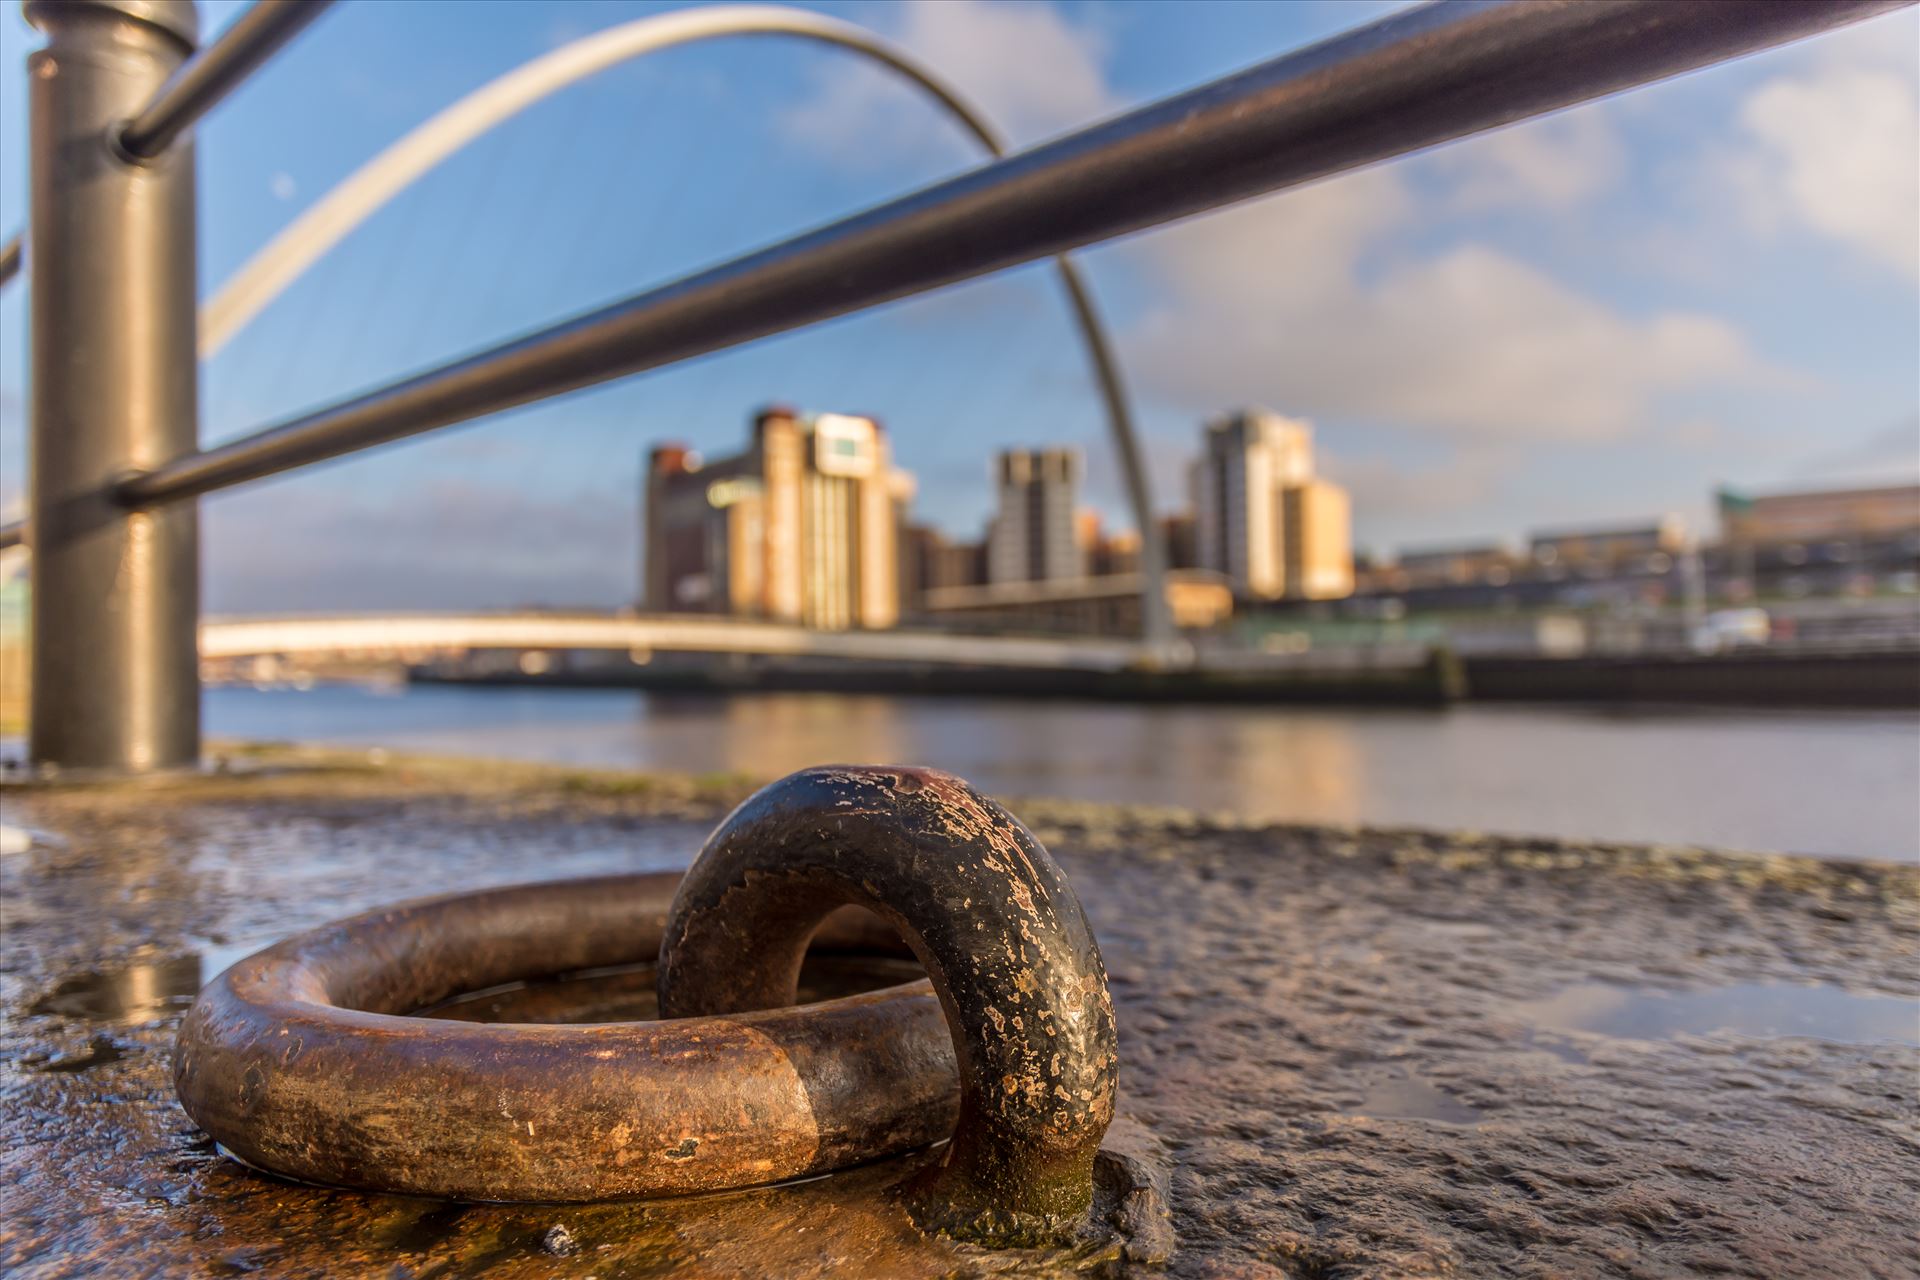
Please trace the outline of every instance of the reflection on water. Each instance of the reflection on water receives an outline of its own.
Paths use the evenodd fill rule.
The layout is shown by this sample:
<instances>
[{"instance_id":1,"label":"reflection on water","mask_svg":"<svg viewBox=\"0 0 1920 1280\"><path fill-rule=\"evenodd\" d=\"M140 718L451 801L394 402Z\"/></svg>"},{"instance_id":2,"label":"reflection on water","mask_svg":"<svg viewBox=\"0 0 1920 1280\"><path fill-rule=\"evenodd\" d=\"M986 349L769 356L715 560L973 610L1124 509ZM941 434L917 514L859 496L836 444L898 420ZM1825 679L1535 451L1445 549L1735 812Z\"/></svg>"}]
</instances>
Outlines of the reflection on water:
<instances>
[{"instance_id":1,"label":"reflection on water","mask_svg":"<svg viewBox=\"0 0 1920 1280\"><path fill-rule=\"evenodd\" d=\"M143 1021L187 1005L201 988L201 958L195 954L107 970L92 970L63 979L29 1006L28 1013L110 1022Z\"/></svg>"},{"instance_id":2,"label":"reflection on water","mask_svg":"<svg viewBox=\"0 0 1920 1280\"><path fill-rule=\"evenodd\" d=\"M1588 1056L1559 1034L1540 1034L1544 1027L1529 1027L1523 1031L1519 1041L1530 1049L1545 1053L1566 1063L1577 1065L1587 1065L1590 1061Z\"/></svg>"},{"instance_id":3,"label":"reflection on water","mask_svg":"<svg viewBox=\"0 0 1920 1280\"><path fill-rule=\"evenodd\" d=\"M481 1022L580 1023L652 1020L659 1018L654 964L640 963L508 984L464 994L417 1012L414 1016ZM29 1005L29 1014L102 1022L140 1022L186 1009L203 986L202 975L213 976L260 948L247 946L212 947L205 953L70 975ZM881 956L821 954L805 957L799 979L798 1003L811 1003L924 979L926 971L912 959ZM95 1036L93 1055L75 1065L46 1065L45 1070L77 1070L119 1057L110 1038Z\"/></svg>"},{"instance_id":4,"label":"reflection on water","mask_svg":"<svg viewBox=\"0 0 1920 1280\"><path fill-rule=\"evenodd\" d=\"M1419 1078L1395 1074L1380 1077L1370 1081L1358 1105L1351 1109L1351 1114L1374 1118L1418 1119L1447 1124L1470 1125L1478 1123L1481 1118L1480 1111L1461 1102L1449 1094Z\"/></svg>"},{"instance_id":5,"label":"reflection on water","mask_svg":"<svg viewBox=\"0 0 1920 1280\"><path fill-rule=\"evenodd\" d=\"M820 694L686 697L611 690L416 687L386 693L335 685L305 692L218 688L205 697L209 733L224 738L337 743L579 764L777 776L807 765L831 762L917 763L948 769L994 793L1172 806L1280 821L1416 826L1902 859L1920 858L1920 813L1913 804L1912 778L1920 774L1920 721L1909 713L1592 710L1463 706L1444 710L1178 706Z\"/></svg>"},{"instance_id":6,"label":"reflection on water","mask_svg":"<svg viewBox=\"0 0 1920 1280\"><path fill-rule=\"evenodd\" d=\"M101 1022L137 1022L150 1020L187 1007L205 984L236 962L264 948L269 942L225 943L206 940L195 953L76 973L62 979L28 1006L27 1013Z\"/></svg>"},{"instance_id":7,"label":"reflection on water","mask_svg":"<svg viewBox=\"0 0 1920 1280\"><path fill-rule=\"evenodd\" d=\"M74 1074L119 1061L128 1056L128 1051L110 1036L102 1034L94 1034L84 1049L73 1052L57 1054L44 1059L29 1058L26 1063L30 1068L45 1073Z\"/></svg>"},{"instance_id":8,"label":"reflection on water","mask_svg":"<svg viewBox=\"0 0 1920 1280\"><path fill-rule=\"evenodd\" d=\"M655 985L656 965L644 963L593 970L549 979L515 983L466 994L418 1011L414 1016L477 1022L568 1024L658 1020L659 1010ZM802 964L796 1003L810 1003L906 983L925 977L925 970L913 960L865 956L809 955Z\"/></svg>"},{"instance_id":9,"label":"reflection on water","mask_svg":"<svg viewBox=\"0 0 1920 1280\"><path fill-rule=\"evenodd\" d=\"M1628 1039L1667 1039L1678 1035L1726 1032L1759 1038L1807 1037L1840 1042L1920 1044L1920 1001L1895 997L1856 995L1835 987L1782 984L1744 984L1691 992L1663 992L1597 983L1570 987L1548 998L1515 1006L1514 1015L1536 1026L1559 1031L1584 1031Z\"/></svg>"}]
</instances>

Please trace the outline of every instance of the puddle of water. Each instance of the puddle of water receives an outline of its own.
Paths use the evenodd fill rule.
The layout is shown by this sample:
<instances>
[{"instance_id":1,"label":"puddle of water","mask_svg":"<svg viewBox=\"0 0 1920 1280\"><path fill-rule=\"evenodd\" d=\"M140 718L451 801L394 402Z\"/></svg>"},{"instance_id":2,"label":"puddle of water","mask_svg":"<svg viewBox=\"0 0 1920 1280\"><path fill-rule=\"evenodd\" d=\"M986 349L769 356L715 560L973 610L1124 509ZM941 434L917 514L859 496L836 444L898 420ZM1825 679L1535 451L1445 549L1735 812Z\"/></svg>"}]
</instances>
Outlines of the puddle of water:
<instances>
[{"instance_id":1,"label":"puddle of water","mask_svg":"<svg viewBox=\"0 0 1920 1280\"><path fill-rule=\"evenodd\" d=\"M108 970L86 971L63 979L29 1006L28 1013L103 1022L141 1022L186 1009L208 980L263 947L258 943L230 944L208 942L200 952ZM573 1023L651 1020L658 1018L652 963L589 971L526 983L515 983L459 996L414 1015L480 1022ZM805 1003L898 985L925 977L924 970L914 961L883 956L810 955L802 967L798 1000Z\"/></svg>"},{"instance_id":2,"label":"puddle of water","mask_svg":"<svg viewBox=\"0 0 1920 1280\"><path fill-rule=\"evenodd\" d=\"M1373 1118L1412 1119L1454 1125L1470 1125L1478 1123L1482 1117L1480 1112L1425 1081L1414 1077L1393 1075L1378 1077L1369 1082L1361 1101L1348 1113Z\"/></svg>"},{"instance_id":3,"label":"puddle of water","mask_svg":"<svg viewBox=\"0 0 1920 1280\"><path fill-rule=\"evenodd\" d=\"M106 1022L139 1022L185 1009L206 983L235 963L271 944L265 942L231 943L189 939L189 945L198 945L195 952L154 961L140 962L113 969L88 971L67 976L28 1006L28 1013Z\"/></svg>"},{"instance_id":4,"label":"puddle of water","mask_svg":"<svg viewBox=\"0 0 1920 1280\"><path fill-rule=\"evenodd\" d=\"M460 1231L470 1206L454 1202L433 1202L425 1205L418 1214L388 1224L375 1236L382 1245L408 1252L427 1252L448 1241Z\"/></svg>"},{"instance_id":5,"label":"puddle of water","mask_svg":"<svg viewBox=\"0 0 1920 1280\"><path fill-rule=\"evenodd\" d=\"M129 1055L129 1051L107 1035L95 1034L85 1050L57 1055L47 1059L28 1063L34 1070L50 1073L79 1073L94 1067L122 1060Z\"/></svg>"},{"instance_id":6,"label":"puddle of water","mask_svg":"<svg viewBox=\"0 0 1920 1280\"><path fill-rule=\"evenodd\" d=\"M1856 995L1834 987L1784 984L1743 984L1692 992L1666 992L1595 983L1573 986L1542 1000L1521 1003L1513 1008L1514 1016L1547 1030L1592 1032L1627 1039L1670 1039L1678 1035L1726 1032L1759 1038L1804 1037L1847 1043L1895 1043L1920 1046L1920 1001L1895 997Z\"/></svg>"},{"instance_id":7,"label":"puddle of water","mask_svg":"<svg viewBox=\"0 0 1920 1280\"><path fill-rule=\"evenodd\" d=\"M142 1021L189 1005L202 986L202 963L200 955L185 955L148 963L139 963L112 970L89 971L65 978L29 1006L28 1013L113 1022Z\"/></svg>"},{"instance_id":8,"label":"puddle of water","mask_svg":"<svg viewBox=\"0 0 1920 1280\"><path fill-rule=\"evenodd\" d=\"M659 1016L654 965L645 963L599 969L529 982L515 983L461 995L416 1012L414 1016L466 1021L566 1024L656 1020ZM811 1003L914 981L925 976L924 968L912 960L870 956L810 955L802 965L797 1002Z\"/></svg>"},{"instance_id":9,"label":"puddle of water","mask_svg":"<svg viewBox=\"0 0 1920 1280\"><path fill-rule=\"evenodd\" d=\"M1489 939L1496 935L1495 929L1482 921L1453 919L1415 914L1406 917L1407 922L1429 933L1469 940Z\"/></svg>"},{"instance_id":10,"label":"puddle of water","mask_svg":"<svg viewBox=\"0 0 1920 1280\"><path fill-rule=\"evenodd\" d=\"M1542 1036L1536 1029L1528 1028L1522 1034L1519 1040L1529 1048L1543 1052L1571 1065L1590 1065L1590 1057L1559 1036Z\"/></svg>"},{"instance_id":11,"label":"puddle of water","mask_svg":"<svg viewBox=\"0 0 1920 1280\"><path fill-rule=\"evenodd\" d=\"M46 831L4 823L0 823L0 857L25 854L37 845L44 847L65 847L66 842L63 837Z\"/></svg>"}]
</instances>

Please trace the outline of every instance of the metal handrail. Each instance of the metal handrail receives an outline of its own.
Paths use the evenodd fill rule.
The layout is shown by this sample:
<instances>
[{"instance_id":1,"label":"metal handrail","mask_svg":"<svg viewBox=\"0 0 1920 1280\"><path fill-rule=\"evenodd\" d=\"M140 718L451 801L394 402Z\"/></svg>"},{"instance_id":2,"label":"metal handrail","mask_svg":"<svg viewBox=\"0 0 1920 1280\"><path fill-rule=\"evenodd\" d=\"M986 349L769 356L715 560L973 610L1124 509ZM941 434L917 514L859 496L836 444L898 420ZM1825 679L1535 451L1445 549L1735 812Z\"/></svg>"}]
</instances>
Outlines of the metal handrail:
<instances>
[{"instance_id":1,"label":"metal handrail","mask_svg":"<svg viewBox=\"0 0 1920 1280\"><path fill-rule=\"evenodd\" d=\"M456 101L384 149L290 223L202 302L197 333L203 362L327 252L419 178L483 134L549 96L622 62L693 43L717 39L778 37L816 42L857 55L899 76L930 99L996 158L1007 153L1007 144L983 113L928 65L864 27L820 13L784 5L717 4L651 15L579 38L519 66ZM1140 536L1143 635L1150 647L1171 644L1172 628L1165 597L1165 547L1153 513L1151 486L1111 338L1082 271L1064 254L1054 264L1092 368L1127 499Z\"/></svg>"},{"instance_id":2,"label":"metal handrail","mask_svg":"<svg viewBox=\"0 0 1920 1280\"><path fill-rule=\"evenodd\" d=\"M149 103L120 130L115 144L131 159L148 160L158 157L189 128L331 6L335 0L257 0L211 44L195 54L161 86ZM21 270L25 232L20 231L0 245L0 288L4 286ZM12 526L0 527L0 549L20 540L5 536Z\"/></svg>"},{"instance_id":3,"label":"metal handrail","mask_svg":"<svg viewBox=\"0 0 1920 1280\"><path fill-rule=\"evenodd\" d=\"M1907 0L1461 0L1413 9L980 168L841 221L544 329L131 477L118 487L120 500L135 507L175 502L739 344L1059 253L1615 92L1903 6Z\"/></svg>"},{"instance_id":4,"label":"metal handrail","mask_svg":"<svg viewBox=\"0 0 1920 1280\"><path fill-rule=\"evenodd\" d=\"M165 82L146 107L123 127L117 140L122 152L143 160L158 157L193 124L330 7L334 0L257 0L212 43L187 61Z\"/></svg>"}]
</instances>

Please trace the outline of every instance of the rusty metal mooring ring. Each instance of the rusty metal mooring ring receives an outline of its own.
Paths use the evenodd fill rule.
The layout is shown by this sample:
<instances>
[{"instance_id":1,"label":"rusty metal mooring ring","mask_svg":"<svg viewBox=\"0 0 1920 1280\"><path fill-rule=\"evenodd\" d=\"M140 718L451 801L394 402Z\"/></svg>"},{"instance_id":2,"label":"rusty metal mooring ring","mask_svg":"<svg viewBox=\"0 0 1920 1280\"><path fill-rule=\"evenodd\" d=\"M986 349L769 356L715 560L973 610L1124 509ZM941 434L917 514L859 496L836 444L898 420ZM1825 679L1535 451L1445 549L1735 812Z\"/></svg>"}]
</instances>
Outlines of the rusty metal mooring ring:
<instances>
[{"instance_id":1,"label":"rusty metal mooring ring","mask_svg":"<svg viewBox=\"0 0 1920 1280\"><path fill-rule=\"evenodd\" d=\"M1017 820L957 777L919 768L826 767L798 772L750 797L711 837L676 894L661 951L657 981L663 1017L742 1015L791 1003L808 940L830 911L856 903L890 921L925 966L945 1011L960 1069L961 1106L952 1141L941 1163L909 1190L909 1203L925 1225L1013 1244L1060 1233L1083 1220L1092 1201L1094 1156L1114 1113L1117 1070L1115 1028L1105 971L1083 911L1058 866Z\"/></svg>"},{"instance_id":2,"label":"rusty metal mooring ring","mask_svg":"<svg viewBox=\"0 0 1920 1280\"><path fill-rule=\"evenodd\" d=\"M175 1087L190 1117L237 1156L261 1168L317 1183L472 1200L567 1201L712 1191L818 1173L935 1142L953 1131L956 1071L940 1007L925 981L803 1007L680 1021L575 1025L489 1024L397 1016L452 996L514 980L653 959L679 875L669 872L536 884L424 900L352 918L293 937L232 966L201 992L180 1030L175 1060ZM861 949L876 939L844 917L821 931L825 949Z\"/></svg>"},{"instance_id":3,"label":"rusty metal mooring ring","mask_svg":"<svg viewBox=\"0 0 1920 1280\"><path fill-rule=\"evenodd\" d=\"M826 768L802 771L755 794L720 826L688 873L537 884L419 901L302 933L234 965L202 990L179 1032L175 1087L190 1117L244 1161L311 1182L466 1199L561 1201L713 1191L826 1171L953 1137L942 1159L905 1189L921 1224L986 1241L1023 1244L1079 1230L1093 1199L1093 1160L1115 1106L1115 1029L1104 968L1080 906L1052 858L1012 816L956 778L924 769ZM483 1024L399 1016L458 994L513 981L643 960L657 952L661 1021L579 1025ZM811 944L845 950L906 942L932 981L792 1008L802 956ZM863 913L835 914L848 904L879 914L897 936Z\"/></svg>"}]
</instances>

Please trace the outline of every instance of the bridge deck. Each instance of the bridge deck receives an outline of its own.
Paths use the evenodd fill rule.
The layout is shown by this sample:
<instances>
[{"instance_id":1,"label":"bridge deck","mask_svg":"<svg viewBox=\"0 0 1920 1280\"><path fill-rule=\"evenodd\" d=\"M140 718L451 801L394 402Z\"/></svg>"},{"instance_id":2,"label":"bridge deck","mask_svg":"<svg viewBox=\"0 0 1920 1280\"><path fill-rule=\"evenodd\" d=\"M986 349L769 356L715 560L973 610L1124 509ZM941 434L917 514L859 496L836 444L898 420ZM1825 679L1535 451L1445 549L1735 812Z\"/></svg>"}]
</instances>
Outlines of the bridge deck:
<instances>
[{"instance_id":1,"label":"bridge deck","mask_svg":"<svg viewBox=\"0 0 1920 1280\"><path fill-rule=\"evenodd\" d=\"M888 662L1055 669L1118 670L1141 661L1145 651L1137 640L963 635L905 629L881 631L822 631L784 624L712 616L525 613L302 616L259 619L207 619L200 627L200 651L203 659L265 655L392 654L480 649L670 651L802 656Z\"/></svg>"}]
</instances>

